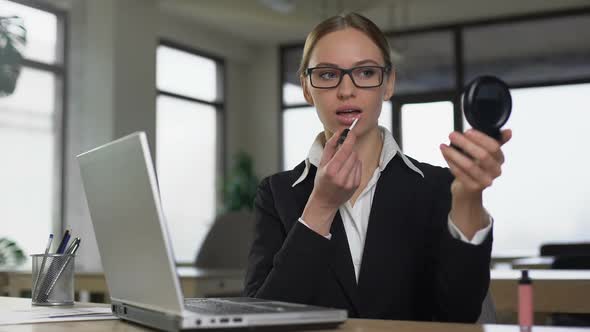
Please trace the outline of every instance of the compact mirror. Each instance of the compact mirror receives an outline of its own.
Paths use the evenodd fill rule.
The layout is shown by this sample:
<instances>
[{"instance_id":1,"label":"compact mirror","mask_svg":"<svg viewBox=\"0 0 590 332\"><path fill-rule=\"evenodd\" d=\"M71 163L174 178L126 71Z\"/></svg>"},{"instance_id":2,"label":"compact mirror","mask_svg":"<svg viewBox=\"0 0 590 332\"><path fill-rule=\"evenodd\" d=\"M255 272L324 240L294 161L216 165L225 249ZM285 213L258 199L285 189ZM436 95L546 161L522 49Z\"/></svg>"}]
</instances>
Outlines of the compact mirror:
<instances>
[{"instance_id":1,"label":"compact mirror","mask_svg":"<svg viewBox=\"0 0 590 332\"><path fill-rule=\"evenodd\" d=\"M472 127L498 140L501 139L500 129L507 121L510 116L512 107L512 100L509 88L505 82L493 76L480 76L473 80L466 88L461 98L461 103L463 111L467 120Z\"/></svg>"}]
</instances>

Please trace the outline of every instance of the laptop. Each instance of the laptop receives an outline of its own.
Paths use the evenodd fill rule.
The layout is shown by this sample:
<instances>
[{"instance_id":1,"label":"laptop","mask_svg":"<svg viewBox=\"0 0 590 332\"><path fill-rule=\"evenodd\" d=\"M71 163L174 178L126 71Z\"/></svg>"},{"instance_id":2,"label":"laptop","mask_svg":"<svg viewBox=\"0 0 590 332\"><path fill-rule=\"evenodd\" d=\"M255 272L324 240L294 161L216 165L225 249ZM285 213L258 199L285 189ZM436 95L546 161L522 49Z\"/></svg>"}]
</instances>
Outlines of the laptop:
<instances>
[{"instance_id":1,"label":"laptop","mask_svg":"<svg viewBox=\"0 0 590 332\"><path fill-rule=\"evenodd\" d=\"M111 299L113 313L121 319L168 331L177 331L189 329L199 329L273 327L283 329L288 327L321 328L333 328L347 319L347 310L333 309L307 305L251 298L203 298L183 299L174 261L173 254L160 199L156 176L145 133L137 132L81 154L77 156L92 222Z\"/></svg>"}]
</instances>

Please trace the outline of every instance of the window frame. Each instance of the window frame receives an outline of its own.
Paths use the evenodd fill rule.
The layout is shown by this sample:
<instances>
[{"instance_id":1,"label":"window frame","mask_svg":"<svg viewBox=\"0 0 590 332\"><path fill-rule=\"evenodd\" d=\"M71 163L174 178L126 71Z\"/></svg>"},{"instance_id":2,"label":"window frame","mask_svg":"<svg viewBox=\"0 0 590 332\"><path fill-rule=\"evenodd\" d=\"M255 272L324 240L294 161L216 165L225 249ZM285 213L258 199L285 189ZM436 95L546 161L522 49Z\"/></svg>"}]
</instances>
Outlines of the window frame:
<instances>
[{"instance_id":1,"label":"window frame","mask_svg":"<svg viewBox=\"0 0 590 332\"><path fill-rule=\"evenodd\" d=\"M7 0L14 3L50 13L56 16L57 31L56 42L56 59L55 64L48 63L23 57L22 68L30 68L50 73L54 76L55 82L55 99L53 119L54 129L54 145L55 149L54 154L53 194L51 228L54 234L59 234L66 226L66 181L68 173L67 166L67 161L68 157L67 153L68 107L68 98L69 94L68 90L69 40L69 17L68 12L46 3L41 3L31 0Z\"/></svg>"},{"instance_id":2,"label":"window frame","mask_svg":"<svg viewBox=\"0 0 590 332\"><path fill-rule=\"evenodd\" d=\"M156 101L160 95L193 103L210 106L215 108L218 121L217 126L216 161L215 188L216 206L213 208L216 210L222 198L223 193L219 188L224 184L219 182L223 182L227 176L226 136L227 120L226 112L227 94L227 72L224 58L210 53L199 50L178 42L165 38L159 38L155 49L156 53L159 46L163 46L211 60L215 62L217 71L217 85L218 93L215 101L208 101L197 98L159 89L157 85L157 77L155 83L156 93L155 97ZM175 261L176 266L193 266L195 261ZM158 151L155 151L154 160L157 160L157 155ZM156 67L157 65L157 56L156 58Z\"/></svg>"},{"instance_id":3,"label":"window frame","mask_svg":"<svg viewBox=\"0 0 590 332\"><path fill-rule=\"evenodd\" d=\"M217 127L218 137L218 149L216 158L218 165L218 169L221 169L221 176L225 177L227 172L226 161L226 141L225 137L227 125L226 107L227 99L227 73L225 59L219 56L193 48L166 38L160 38L156 47L163 46L171 48L214 61L217 67L217 79L218 84L217 88L220 92L217 97L217 100L212 102L188 96L182 95L159 89L156 81L156 98L161 95L182 100L211 106L216 109L219 122Z\"/></svg>"}]
</instances>

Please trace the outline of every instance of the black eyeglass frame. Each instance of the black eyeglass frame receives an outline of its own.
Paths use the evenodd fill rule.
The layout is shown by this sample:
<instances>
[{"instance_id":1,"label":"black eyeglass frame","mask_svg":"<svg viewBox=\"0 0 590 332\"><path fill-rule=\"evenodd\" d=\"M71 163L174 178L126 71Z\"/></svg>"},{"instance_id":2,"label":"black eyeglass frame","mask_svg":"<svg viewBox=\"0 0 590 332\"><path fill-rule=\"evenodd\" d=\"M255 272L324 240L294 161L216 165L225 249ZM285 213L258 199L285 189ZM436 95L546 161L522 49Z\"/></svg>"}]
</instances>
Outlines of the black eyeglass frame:
<instances>
[{"instance_id":1,"label":"black eyeglass frame","mask_svg":"<svg viewBox=\"0 0 590 332\"><path fill-rule=\"evenodd\" d=\"M381 86L383 83L385 74L390 72L392 68L391 64L384 66L378 66L374 65L370 66L359 66L346 69L336 67L326 66L320 66L308 68L305 71L305 76L310 77L310 83L312 87L320 89L332 89L338 87L341 83L344 75L348 75L351 79L352 83L358 88L373 88ZM312 72L317 69L331 69L340 71L339 81L333 86L329 87L323 87L315 86L311 77ZM363 68L376 68L380 69L380 80L377 85L369 86L359 86L356 82L352 74L353 70L354 71Z\"/></svg>"}]
</instances>

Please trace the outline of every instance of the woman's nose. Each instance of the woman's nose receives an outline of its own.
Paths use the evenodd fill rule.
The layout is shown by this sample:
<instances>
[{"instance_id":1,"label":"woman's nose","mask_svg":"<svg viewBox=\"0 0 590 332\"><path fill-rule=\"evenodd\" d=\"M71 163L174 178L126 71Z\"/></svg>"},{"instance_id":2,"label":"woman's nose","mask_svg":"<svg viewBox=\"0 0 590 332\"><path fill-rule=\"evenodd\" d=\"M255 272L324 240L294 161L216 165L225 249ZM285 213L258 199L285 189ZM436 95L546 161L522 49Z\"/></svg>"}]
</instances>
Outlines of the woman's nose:
<instances>
[{"instance_id":1,"label":"woman's nose","mask_svg":"<svg viewBox=\"0 0 590 332\"><path fill-rule=\"evenodd\" d=\"M355 88L356 88L350 76L345 74L340 83L338 87L338 97L341 98L346 98L354 95Z\"/></svg>"}]
</instances>

